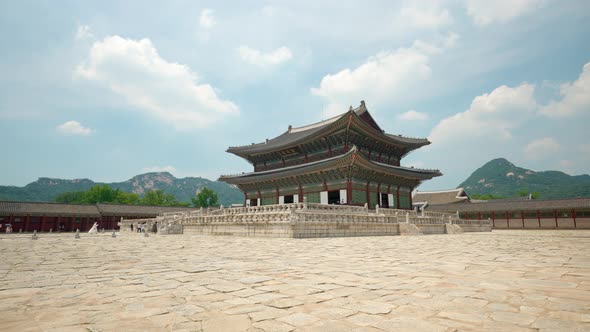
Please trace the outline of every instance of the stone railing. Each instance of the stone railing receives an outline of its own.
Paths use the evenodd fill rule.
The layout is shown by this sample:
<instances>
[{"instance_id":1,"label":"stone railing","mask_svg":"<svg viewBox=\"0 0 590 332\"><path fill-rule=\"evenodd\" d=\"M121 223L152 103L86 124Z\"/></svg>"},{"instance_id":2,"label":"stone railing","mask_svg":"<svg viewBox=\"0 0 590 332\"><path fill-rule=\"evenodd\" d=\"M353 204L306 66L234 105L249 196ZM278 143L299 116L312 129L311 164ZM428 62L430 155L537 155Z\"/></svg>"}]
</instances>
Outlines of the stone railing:
<instances>
[{"instance_id":1,"label":"stone railing","mask_svg":"<svg viewBox=\"0 0 590 332\"><path fill-rule=\"evenodd\" d=\"M139 223L171 225L175 224L186 225L199 225L213 223L233 223L240 224L305 222L320 221L331 221L341 223L358 223L362 222L381 223L400 223L405 222L419 225L455 223L468 224L477 224L472 221L460 220L456 214L436 212L418 212L414 210L408 210L381 208L369 209L368 206L330 205L314 203L307 203L305 197L303 203L282 204L246 207L214 208L201 209L196 211L165 213L156 218L122 220L122 227L129 227L129 223L135 224Z\"/></svg>"},{"instance_id":2,"label":"stone railing","mask_svg":"<svg viewBox=\"0 0 590 332\"><path fill-rule=\"evenodd\" d=\"M356 213L365 214L369 213L369 208L365 207L346 205L335 205L333 204L329 205L317 203L304 203L303 209L314 210L320 212L326 212L330 213L334 212L349 213Z\"/></svg>"},{"instance_id":3,"label":"stone railing","mask_svg":"<svg viewBox=\"0 0 590 332\"><path fill-rule=\"evenodd\" d=\"M295 216L293 219L297 222L305 223L308 222L336 222L345 224L348 223L396 223L401 222L401 217L378 215L379 214L353 213L331 213L319 212L316 210L301 210L299 211L295 211Z\"/></svg>"},{"instance_id":4,"label":"stone railing","mask_svg":"<svg viewBox=\"0 0 590 332\"><path fill-rule=\"evenodd\" d=\"M292 220L290 211L285 212L273 212L256 214L256 213L233 214L217 215L208 215L183 219L180 224L187 225L194 225L216 223L224 223L237 224L244 223L248 224L263 223L288 223Z\"/></svg>"}]
</instances>

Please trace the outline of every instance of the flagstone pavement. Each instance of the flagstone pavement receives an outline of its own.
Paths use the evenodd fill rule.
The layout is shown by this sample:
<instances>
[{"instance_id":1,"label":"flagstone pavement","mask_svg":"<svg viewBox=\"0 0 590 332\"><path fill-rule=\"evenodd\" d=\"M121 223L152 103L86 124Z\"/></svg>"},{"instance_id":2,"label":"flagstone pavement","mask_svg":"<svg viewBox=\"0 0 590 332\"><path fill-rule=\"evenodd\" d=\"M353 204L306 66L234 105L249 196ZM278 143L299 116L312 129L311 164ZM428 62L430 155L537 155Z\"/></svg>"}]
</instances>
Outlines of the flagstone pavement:
<instances>
[{"instance_id":1,"label":"flagstone pavement","mask_svg":"<svg viewBox=\"0 0 590 332\"><path fill-rule=\"evenodd\" d=\"M301 239L279 239L172 235L144 237L138 234L120 234L114 239L108 233L94 235L82 234L79 240L72 234L39 234L39 240L31 240L31 234L0 235L0 331L429 331L590 331L590 231L507 231L451 235Z\"/></svg>"}]
</instances>

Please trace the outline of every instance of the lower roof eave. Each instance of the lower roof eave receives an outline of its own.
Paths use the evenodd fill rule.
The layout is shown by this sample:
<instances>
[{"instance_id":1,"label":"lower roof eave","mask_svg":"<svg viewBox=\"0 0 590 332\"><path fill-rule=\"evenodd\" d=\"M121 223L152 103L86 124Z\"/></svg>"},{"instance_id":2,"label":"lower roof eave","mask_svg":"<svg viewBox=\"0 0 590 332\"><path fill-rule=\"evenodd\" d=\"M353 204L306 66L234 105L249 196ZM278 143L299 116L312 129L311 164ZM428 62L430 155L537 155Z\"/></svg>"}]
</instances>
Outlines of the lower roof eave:
<instances>
[{"instance_id":1,"label":"lower roof eave","mask_svg":"<svg viewBox=\"0 0 590 332\"><path fill-rule=\"evenodd\" d=\"M384 164L366 159L362 154L358 153L358 149L355 146L345 154L314 162L266 171L245 173L236 175L226 175L219 177L218 181L222 181L227 183L236 185L270 180L307 174L323 170L341 167L343 160L347 165L355 164L373 170L392 175L414 180L421 182L442 175L439 170L424 170Z\"/></svg>"}]
</instances>

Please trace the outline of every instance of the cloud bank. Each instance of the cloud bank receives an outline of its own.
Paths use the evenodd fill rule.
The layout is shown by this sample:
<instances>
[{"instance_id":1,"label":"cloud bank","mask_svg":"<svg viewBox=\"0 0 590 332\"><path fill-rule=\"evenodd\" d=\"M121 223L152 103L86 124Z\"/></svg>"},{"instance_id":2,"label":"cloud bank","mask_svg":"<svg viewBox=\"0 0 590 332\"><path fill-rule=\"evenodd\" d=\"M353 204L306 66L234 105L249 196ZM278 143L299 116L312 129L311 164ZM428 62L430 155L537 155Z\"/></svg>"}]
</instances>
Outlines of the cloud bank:
<instances>
[{"instance_id":1,"label":"cloud bank","mask_svg":"<svg viewBox=\"0 0 590 332\"><path fill-rule=\"evenodd\" d=\"M207 83L198 83L198 76L187 66L162 59L149 39L136 40L123 38L119 36L110 36L101 41L95 42L91 48L87 59L77 67L76 72L78 77L104 85L117 94L123 97L138 110L156 119L172 125L178 129L203 128L215 123L225 116L235 115L239 114L239 107L232 102L219 98L217 90Z\"/></svg>"}]
</instances>

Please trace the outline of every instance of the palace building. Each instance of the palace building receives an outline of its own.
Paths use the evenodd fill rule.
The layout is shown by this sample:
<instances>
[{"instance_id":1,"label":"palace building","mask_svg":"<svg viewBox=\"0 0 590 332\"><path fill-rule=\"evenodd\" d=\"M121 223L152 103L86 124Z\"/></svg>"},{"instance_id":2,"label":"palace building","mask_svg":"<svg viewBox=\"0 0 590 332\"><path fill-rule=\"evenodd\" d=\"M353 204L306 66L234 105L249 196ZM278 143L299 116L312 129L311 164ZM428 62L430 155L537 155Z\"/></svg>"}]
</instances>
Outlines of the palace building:
<instances>
[{"instance_id":1,"label":"palace building","mask_svg":"<svg viewBox=\"0 0 590 332\"><path fill-rule=\"evenodd\" d=\"M245 204L251 206L294 203L302 201L304 196L311 203L352 205L363 206L366 202L371 209L378 205L385 208L412 209L412 191L424 181L442 175L438 170L427 170L400 166L401 159L410 152L431 143L426 139L407 137L385 133L379 126L366 108L363 100L359 107L324 121L297 128L290 126L287 131L279 136L261 143L228 148L227 151L245 159L253 165L254 172L221 176L219 180L236 186L245 193Z\"/></svg>"}]
</instances>

